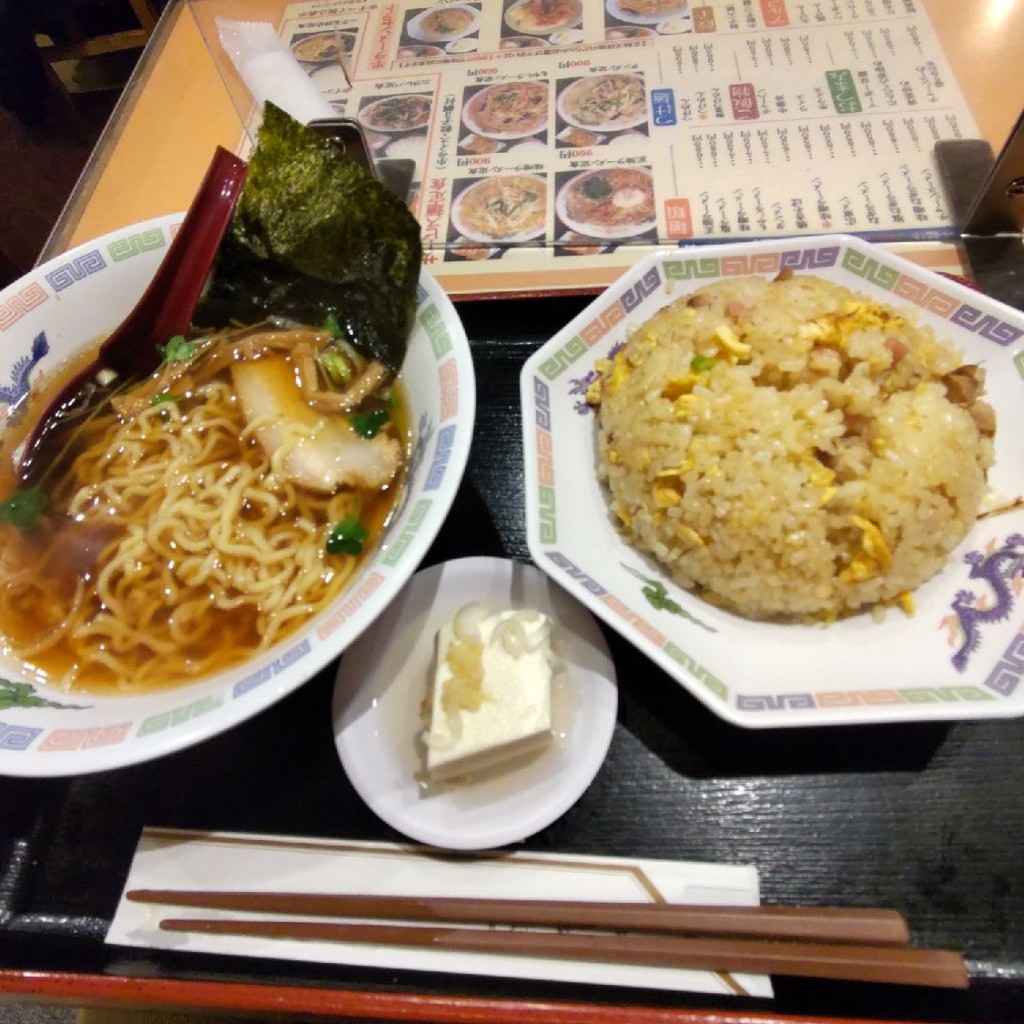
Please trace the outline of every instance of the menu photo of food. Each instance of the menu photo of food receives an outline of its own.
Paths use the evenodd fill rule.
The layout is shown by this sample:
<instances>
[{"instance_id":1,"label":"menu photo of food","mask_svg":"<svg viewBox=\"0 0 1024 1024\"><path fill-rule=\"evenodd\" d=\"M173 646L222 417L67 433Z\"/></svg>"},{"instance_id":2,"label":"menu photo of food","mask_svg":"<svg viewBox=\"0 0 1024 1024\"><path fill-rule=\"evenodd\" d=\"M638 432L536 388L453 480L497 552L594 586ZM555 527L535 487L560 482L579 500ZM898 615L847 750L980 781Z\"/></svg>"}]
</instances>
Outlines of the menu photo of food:
<instances>
[{"instance_id":1,"label":"menu photo of food","mask_svg":"<svg viewBox=\"0 0 1024 1024\"><path fill-rule=\"evenodd\" d=\"M452 184L447 253L456 258L488 258L501 255L507 247L539 242L546 234L549 204L547 175L508 171L482 177L454 180Z\"/></svg>"},{"instance_id":2,"label":"menu photo of food","mask_svg":"<svg viewBox=\"0 0 1024 1024\"><path fill-rule=\"evenodd\" d=\"M545 79L518 80L467 88L464 92L462 114L463 132L459 140L459 152L481 154L497 152L509 145L532 139L541 144L546 144L549 121L549 101L550 83Z\"/></svg>"},{"instance_id":3,"label":"menu photo of food","mask_svg":"<svg viewBox=\"0 0 1024 1024\"><path fill-rule=\"evenodd\" d=\"M613 140L628 135L640 137L648 134L648 113L647 98L643 74L628 72L616 72L558 81L556 111L556 146L560 148L587 148L608 144Z\"/></svg>"},{"instance_id":4,"label":"menu photo of food","mask_svg":"<svg viewBox=\"0 0 1024 1024\"><path fill-rule=\"evenodd\" d=\"M395 56L397 62L434 60L446 57L445 50L441 47L433 44L411 43L403 43L398 48Z\"/></svg>"},{"instance_id":5,"label":"menu photo of food","mask_svg":"<svg viewBox=\"0 0 1024 1024\"><path fill-rule=\"evenodd\" d=\"M415 176L418 181L422 176L428 143L428 132L433 104L433 93L402 93L385 96L362 98L355 118L363 128L367 146L375 157L405 158L412 159L416 163Z\"/></svg>"},{"instance_id":6,"label":"menu photo of food","mask_svg":"<svg viewBox=\"0 0 1024 1024\"><path fill-rule=\"evenodd\" d=\"M321 93L329 97L346 92L350 86L347 70L351 65L358 41L358 27L346 27L294 35L290 44L291 52Z\"/></svg>"},{"instance_id":7,"label":"menu photo of food","mask_svg":"<svg viewBox=\"0 0 1024 1024\"><path fill-rule=\"evenodd\" d=\"M364 98L361 102L357 118L364 128L374 133L384 133L385 139L393 134L414 131L425 131L429 124L433 101L432 93L400 93L378 97L371 96Z\"/></svg>"},{"instance_id":8,"label":"menu photo of food","mask_svg":"<svg viewBox=\"0 0 1024 1024\"><path fill-rule=\"evenodd\" d=\"M291 43L291 50L296 59L308 70L326 64L337 64L342 56L351 57L355 49L357 34L355 30L332 29L328 31L322 31L294 36Z\"/></svg>"},{"instance_id":9,"label":"menu photo of food","mask_svg":"<svg viewBox=\"0 0 1024 1024\"><path fill-rule=\"evenodd\" d=\"M654 182L650 166L622 163L579 171L559 172L556 177L555 226L556 254L571 254L573 250L586 250L588 239L592 245L631 243L655 243L657 239L657 213Z\"/></svg>"},{"instance_id":10,"label":"menu photo of food","mask_svg":"<svg viewBox=\"0 0 1024 1024\"><path fill-rule=\"evenodd\" d=\"M456 3L432 6L424 9L407 11L396 56L398 60L425 59L451 54L473 53L477 48L481 15L480 3Z\"/></svg>"},{"instance_id":11,"label":"menu photo of food","mask_svg":"<svg viewBox=\"0 0 1024 1024\"><path fill-rule=\"evenodd\" d=\"M694 32L689 0L605 0L605 35L608 40L640 38L644 36L671 35Z\"/></svg>"},{"instance_id":12,"label":"menu photo of food","mask_svg":"<svg viewBox=\"0 0 1024 1024\"><path fill-rule=\"evenodd\" d=\"M504 13L502 21L502 48L529 48L532 44L524 43L525 38L541 40L541 45L566 46L582 42L583 0L505 0ZM515 40L514 44L505 45L508 40Z\"/></svg>"}]
</instances>

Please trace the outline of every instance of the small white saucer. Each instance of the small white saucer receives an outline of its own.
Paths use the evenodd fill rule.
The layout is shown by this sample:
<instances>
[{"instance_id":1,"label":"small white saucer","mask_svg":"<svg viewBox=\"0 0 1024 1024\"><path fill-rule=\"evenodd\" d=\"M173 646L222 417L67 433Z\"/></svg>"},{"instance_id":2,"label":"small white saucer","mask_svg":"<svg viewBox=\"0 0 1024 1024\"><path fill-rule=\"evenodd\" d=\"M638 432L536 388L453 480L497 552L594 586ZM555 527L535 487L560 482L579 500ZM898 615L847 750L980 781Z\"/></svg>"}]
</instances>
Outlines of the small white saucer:
<instances>
[{"instance_id":1,"label":"small white saucer","mask_svg":"<svg viewBox=\"0 0 1024 1024\"><path fill-rule=\"evenodd\" d=\"M482 851L521 841L553 822L572 806L593 780L610 746L617 713L615 671L606 642L592 614L536 568L502 559L475 557L443 563L418 572L377 620L342 656L335 686L332 717L336 743L343 767L357 792L383 821L412 839L441 849ZM553 618L552 650L562 667L553 686L554 741L546 750L470 781L436 786L422 783L421 705L432 676L436 632L459 608L474 600L493 610L534 607Z\"/></svg>"}]
</instances>

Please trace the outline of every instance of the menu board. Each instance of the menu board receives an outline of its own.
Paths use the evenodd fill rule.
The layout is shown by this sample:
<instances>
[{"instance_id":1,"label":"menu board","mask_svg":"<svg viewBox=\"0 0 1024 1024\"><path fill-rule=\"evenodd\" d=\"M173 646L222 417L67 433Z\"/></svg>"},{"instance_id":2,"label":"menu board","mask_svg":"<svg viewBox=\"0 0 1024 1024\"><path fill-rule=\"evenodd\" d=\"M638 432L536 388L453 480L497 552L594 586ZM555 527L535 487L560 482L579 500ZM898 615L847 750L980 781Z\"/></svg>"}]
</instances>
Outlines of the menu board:
<instances>
[{"instance_id":1,"label":"menu board","mask_svg":"<svg viewBox=\"0 0 1024 1024\"><path fill-rule=\"evenodd\" d=\"M636 256L636 248L842 231L889 242L951 238L951 218L932 153L937 140L975 136L978 132L920 0L727 0L695 6L683 0L481 0L425 4L404 0L316 0L287 7L280 34L335 111L361 122L374 157L411 157L417 167L409 203L422 224L427 263L443 264L445 276L481 270L485 260L551 279L568 268L616 266Z\"/></svg>"}]
</instances>

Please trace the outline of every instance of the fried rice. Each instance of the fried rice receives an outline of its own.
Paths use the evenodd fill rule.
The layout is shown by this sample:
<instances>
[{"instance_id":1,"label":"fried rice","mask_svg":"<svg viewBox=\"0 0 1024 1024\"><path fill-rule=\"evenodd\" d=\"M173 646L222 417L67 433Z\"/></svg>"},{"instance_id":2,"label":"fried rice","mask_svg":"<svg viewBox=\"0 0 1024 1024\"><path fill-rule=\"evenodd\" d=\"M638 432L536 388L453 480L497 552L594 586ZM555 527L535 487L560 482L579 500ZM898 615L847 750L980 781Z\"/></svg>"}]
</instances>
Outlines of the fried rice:
<instances>
[{"instance_id":1,"label":"fried rice","mask_svg":"<svg viewBox=\"0 0 1024 1024\"><path fill-rule=\"evenodd\" d=\"M634 332L612 359L603 362L587 397L598 409L599 476L607 485L613 517L629 543L667 567L675 581L727 609L754 619L820 621L897 602L912 611L912 591L935 574L970 530L986 492L986 473L993 460L994 413L983 400L983 372L911 316L820 277L782 274L775 281L754 277L718 281L666 306Z\"/></svg>"}]
</instances>

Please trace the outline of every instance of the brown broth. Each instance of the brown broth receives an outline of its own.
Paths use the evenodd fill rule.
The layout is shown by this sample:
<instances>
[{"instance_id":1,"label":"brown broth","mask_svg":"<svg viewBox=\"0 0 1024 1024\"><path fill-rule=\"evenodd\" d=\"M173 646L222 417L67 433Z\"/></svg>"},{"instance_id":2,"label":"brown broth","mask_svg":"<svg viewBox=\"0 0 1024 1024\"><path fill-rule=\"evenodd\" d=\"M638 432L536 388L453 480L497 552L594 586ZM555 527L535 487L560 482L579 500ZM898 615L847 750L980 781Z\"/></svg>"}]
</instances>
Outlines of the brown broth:
<instances>
[{"instance_id":1,"label":"brown broth","mask_svg":"<svg viewBox=\"0 0 1024 1024\"><path fill-rule=\"evenodd\" d=\"M261 635L254 612L247 605L237 609L211 609L203 612L204 626L211 626L198 650L182 648L174 653L181 661L158 655L143 644L132 650L133 678L129 685L111 686L110 671L102 664L86 660L76 645L64 638L44 653L23 657L18 654L27 636L38 634L39 624L54 618L53 593L64 601L80 583L90 589L90 601L98 607L94 584L98 571L126 530L84 524L65 515L67 483L44 480L44 491L55 496L53 505L37 528L23 533L10 524L0 524L0 586L5 585L18 564L30 567L35 577L45 582L52 594L48 597L32 589L21 603L0 602L0 649L21 661L27 671L40 680L60 686L71 668L76 667L73 689L96 693L142 692L182 684L240 663L259 647ZM403 386L393 381L389 431L401 441L404 455L401 469L388 485L378 490L361 489L359 518L370 534L339 592L345 588L377 546L402 489L409 449L409 409ZM18 487L11 456L54 393L93 355L89 352L66 363L29 402L27 413L5 431L0 443L0 497L7 497ZM326 555L324 576L337 571L339 558L346 559L346 569L353 561L347 556ZM295 632L310 615L283 625L275 642ZM337 595L330 591L316 608L316 612ZM325 521L317 523L323 536L333 524ZM66 475L73 458L66 459L58 472ZM252 509L242 509L239 519L255 516ZM146 677L136 691L134 674ZM294 509L283 509L280 516L294 516ZM166 672L160 665L167 660L172 665ZM154 563L151 571L159 573L162 567ZM143 624L134 624L133 629L144 632Z\"/></svg>"}]
</instances>

